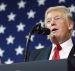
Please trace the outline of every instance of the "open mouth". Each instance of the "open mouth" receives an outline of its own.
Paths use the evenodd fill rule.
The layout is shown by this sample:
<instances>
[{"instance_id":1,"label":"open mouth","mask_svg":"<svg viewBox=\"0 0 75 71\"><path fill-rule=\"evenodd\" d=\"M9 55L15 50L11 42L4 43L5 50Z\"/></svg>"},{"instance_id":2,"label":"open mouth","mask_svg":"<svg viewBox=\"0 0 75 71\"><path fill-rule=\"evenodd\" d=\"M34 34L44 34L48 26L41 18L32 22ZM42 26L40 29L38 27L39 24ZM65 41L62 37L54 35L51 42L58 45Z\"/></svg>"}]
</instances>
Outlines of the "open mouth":
<instances>
[{"instance_id":1,"label":"open mouth","mask_svg":"<svg viewBox=\"0 0 75 71\"><path fill-rule=\"evenodd\" d=\"M59 30L55 28L51 30L53 31L52 32Z\"/></svg>"}]
</instances>

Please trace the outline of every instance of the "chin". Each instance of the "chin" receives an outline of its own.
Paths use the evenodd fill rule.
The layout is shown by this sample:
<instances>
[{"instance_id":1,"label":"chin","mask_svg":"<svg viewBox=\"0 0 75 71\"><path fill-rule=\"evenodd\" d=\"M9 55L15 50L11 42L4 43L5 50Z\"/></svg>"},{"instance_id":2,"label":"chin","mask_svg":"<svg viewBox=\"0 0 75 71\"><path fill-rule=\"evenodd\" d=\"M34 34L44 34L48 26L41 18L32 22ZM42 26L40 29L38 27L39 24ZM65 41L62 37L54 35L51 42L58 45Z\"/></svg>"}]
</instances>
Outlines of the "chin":
<instances>
[{"instance_id":1,"label":"chin","mask_svg":"<svg viewBox=\"0 0 75 71\"><path fill-rule=\"evenodd\" d=\"M59 41L58 41L60 38L60 36L55 34L51 37L51 41L56 44L58 44Z\"/></svg>"}]
</instances>

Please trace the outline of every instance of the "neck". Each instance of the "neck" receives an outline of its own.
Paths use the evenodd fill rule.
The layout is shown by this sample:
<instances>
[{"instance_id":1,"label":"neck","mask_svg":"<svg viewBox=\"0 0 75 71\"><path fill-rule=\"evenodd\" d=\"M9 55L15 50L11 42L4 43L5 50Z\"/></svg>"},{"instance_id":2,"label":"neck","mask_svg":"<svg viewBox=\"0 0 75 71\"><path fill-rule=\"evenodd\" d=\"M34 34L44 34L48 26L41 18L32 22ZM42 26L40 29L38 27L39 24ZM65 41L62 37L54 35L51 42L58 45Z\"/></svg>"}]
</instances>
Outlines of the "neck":
<instances>
[{"instance_id":1,"label":"neck","mask_svg":"<svg viewBox=\"0 0 75 71\"><path fill-rule=\"evenodd\" d=\"M66 36L68 35L64 36L63 38L54 36L54 38L53 36L51 41L55 44L61 44L66 41L70 39L71 37L71 35Z\"/></svg>"},{"instance_id":2,"label":"neck","mask_svg":"<svg viewBox=\"0 0 75 71\"><path fill-rule=\"evenodd\" d=\"M58 40L59 44L60 44L70 39L71 38L71 34L66 35L68 34L66 34L63 38L59 38Z\"/></svg>"}]
</instances>

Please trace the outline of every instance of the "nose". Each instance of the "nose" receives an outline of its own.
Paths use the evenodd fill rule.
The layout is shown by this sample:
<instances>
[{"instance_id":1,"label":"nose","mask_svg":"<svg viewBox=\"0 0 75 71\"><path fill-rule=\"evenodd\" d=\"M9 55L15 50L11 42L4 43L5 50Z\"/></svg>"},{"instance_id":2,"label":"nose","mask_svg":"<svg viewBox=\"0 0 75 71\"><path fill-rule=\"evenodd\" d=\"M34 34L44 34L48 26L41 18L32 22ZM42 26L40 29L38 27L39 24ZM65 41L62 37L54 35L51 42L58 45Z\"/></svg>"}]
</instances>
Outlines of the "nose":
<instances>
[{"instance_id":1,"label":"nose","mask_svg":"<svg viewBox=\"0 0 75 71\"><path fill-rule=\"evenodd\" d=\"M51 25L52 26L56 25L55 24L55 22L52 18Z\"/></svg>"}]
</instances>

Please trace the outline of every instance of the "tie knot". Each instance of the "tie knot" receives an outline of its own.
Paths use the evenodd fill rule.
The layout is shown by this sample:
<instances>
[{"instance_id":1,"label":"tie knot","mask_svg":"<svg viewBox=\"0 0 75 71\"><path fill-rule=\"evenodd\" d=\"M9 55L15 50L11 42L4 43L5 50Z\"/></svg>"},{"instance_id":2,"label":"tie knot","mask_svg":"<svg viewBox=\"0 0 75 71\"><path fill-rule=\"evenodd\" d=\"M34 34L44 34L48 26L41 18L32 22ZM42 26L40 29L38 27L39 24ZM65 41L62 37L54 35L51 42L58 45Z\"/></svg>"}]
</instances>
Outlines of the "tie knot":
<instances>
[{"instance_id":1,"label":"tie knot","mask_svg":"<svg viewBox=\"0 0 75 71\"><path fill-rule=\"evenodd\" d=\"M58 43L55 48L55 50L56 50L60 51L62 48Z\"/></svg>"}]
</instances>

